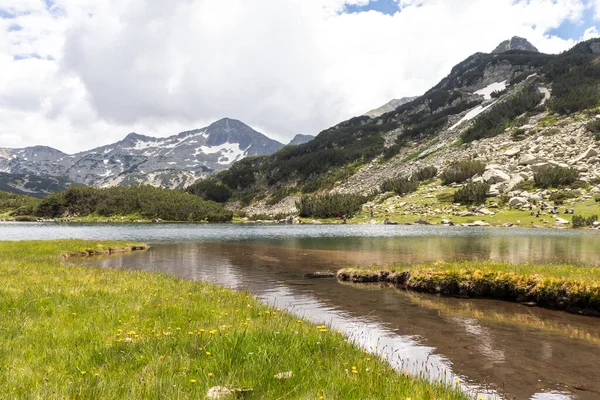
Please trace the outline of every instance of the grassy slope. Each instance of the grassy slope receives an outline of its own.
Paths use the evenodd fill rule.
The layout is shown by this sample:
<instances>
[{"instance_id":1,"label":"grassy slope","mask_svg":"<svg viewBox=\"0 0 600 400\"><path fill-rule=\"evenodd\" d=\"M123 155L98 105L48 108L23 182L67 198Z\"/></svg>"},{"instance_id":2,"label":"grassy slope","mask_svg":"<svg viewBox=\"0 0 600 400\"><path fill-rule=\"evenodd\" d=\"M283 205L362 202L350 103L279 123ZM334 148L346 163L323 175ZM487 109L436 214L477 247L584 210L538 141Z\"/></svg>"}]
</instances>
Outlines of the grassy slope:
<instances>
[{"instance_id":1,"label":"grassy slope","mask_svg":"<svg viewBox=\"0 0 600 400\"><path fill-rule=\"evenodd\" d=\"M419 220L424 220L433 224L438 224L444 219L448 219L456 224L460 224L478 221L483 221L495 226L501 226L508 222L521 227L530 227L535 226L554 227L555 219L550 215L542 215L538 218L530 215L529 211L523 211L506 206L498 208L489 208L496 215L490 216L483 215L465 216L457 216L450 213L441 213L436 216L426 216L410 210L411 205L429 207L433 210L438 209L442 210L451 206L451 203L441 202L435 197L441 193L452 192L456 189L444 188L440 190L431 190L437 184L423 185L416 193L403 196L394 196L375 206L374 218L370 218L370 210L366 207L353 218L348 220L348 224L365 223L372 219L381 224L388 215L392 222L405 223L413 223ZM576 214L583 216L600 215L600 204L591 199L580 201L567 201L564 205L558 206L560 213L559 217L571 222L573 215L562 214L564 208L574 208ZM325 223L338 223L341 221L334 219L315 219ZM489 198L486 202L488 206L494 202L498 202L498 198ZM461 210L465 211L472 206L461 206ZM302 220L309 221L314 218L305 218ZM435 196L432 198L425 198L426 195ZM571 227L570 223L564 227ZM393 211L387 212L390 207ZM400 206L405 201L406 205ZM549 200L545 202L552 204Z\"/></svg>"},{"instance_id":2,"label":"grassy slope","mask_svg":"<svg viewBox=\"0 0 600 400\"><path fill-rule=\"evenodd\" d=\"M118 248L131 245L116 242L53 241L49 242L0 242L0 366L0 398L202 398L210 387L220 385L236 388L254 389L243 398L344 398L429 398L452 399L464 398L458 393L398 374L384 362L349 344L343 336L263 305L247 293L239 293L207 283L187 281L159 274L60 264L60 253L93 253L109 247ZM294 377L286 380L274 380L274 374L293 370Z\"/></svg>"},{"instance_id":3,"label":"grassy slope","mask_svg":"<svg viewBox=\"0 0 600 400\"><path fill-rule=\"evenodd\" d=\"M496 262L479 262L475 261L447 262L439 261L431 264L407 265L395 265L383 267L375 266L368 268L348 268L338 271L338 278L343 281L364 282L382 281L405 284L407 288L418 291L459 295L492 297L523 301L534 301L540 304L573 311L584 309L600 313L600 268L587 266L550 264L546 265L518 265Z\"/></svg>"}]
</instances>

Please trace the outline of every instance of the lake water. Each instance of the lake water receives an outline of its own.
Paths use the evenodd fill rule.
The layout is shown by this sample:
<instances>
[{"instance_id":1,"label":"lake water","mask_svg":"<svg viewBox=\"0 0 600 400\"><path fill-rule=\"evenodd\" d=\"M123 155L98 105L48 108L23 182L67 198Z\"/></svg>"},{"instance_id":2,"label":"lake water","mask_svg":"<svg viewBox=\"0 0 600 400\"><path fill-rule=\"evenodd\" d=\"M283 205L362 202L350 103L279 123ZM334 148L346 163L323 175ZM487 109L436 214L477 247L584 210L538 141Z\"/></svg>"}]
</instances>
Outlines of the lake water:
<instances>
[{"instance_id":1,"label":"lake water","mask_svg":"<svg viewBox=\"0 0 600 400\"><path fill-rule=\"evenodd\" d=\"M411 293L377 286L356 286L338 283L335 279L304 279L304 274L326 270L334 271L345 266L459 259L506 260L513 262L570 262L600 265L600 233L587 231L556 230L386 226L332 226L192 225L182 224L140 225L30 224L0 224L0 240L69 238L134 240L151 243L152 247L147 251L86 261L92 264L113 268L131 268L165 272L188 279L212 281L235 289L247 289L268 303L341 330L363 347L385 356L399 369L413 374L460 384L472 393L493 397L525 399L600 399L600 319L493 300L466 300Z\"/></svg>"}]
</instances>

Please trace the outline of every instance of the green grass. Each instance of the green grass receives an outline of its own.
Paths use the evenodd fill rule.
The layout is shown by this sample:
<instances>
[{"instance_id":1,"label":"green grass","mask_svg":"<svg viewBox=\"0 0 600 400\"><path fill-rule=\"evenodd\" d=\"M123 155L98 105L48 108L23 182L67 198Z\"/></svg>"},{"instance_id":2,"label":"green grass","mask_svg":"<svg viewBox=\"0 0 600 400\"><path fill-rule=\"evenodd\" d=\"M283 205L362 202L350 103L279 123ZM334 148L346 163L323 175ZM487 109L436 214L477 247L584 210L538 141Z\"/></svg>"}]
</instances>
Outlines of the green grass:
<instances>
[{"instance_id":1,"label":"green grass","mask_svg":"<svg viewBox=\"0 0 600 400\"><path fill-rule=\"evenodd\" d=\"M341 334L264 305L247 293L236 292L208 283L188 281L153 273L61 264L62 253L92 254L109 249L128 249L132 243L73 241L0 242L0 398L81 399L202 398L213 385L252 390L242 397L246 399L363 399L367 398L460 399L466 398L455 391L396 373L388 364L350 344ZM274 374L293 371L292 379L276 380Z\"/></svg>"},{"instance_id":2,"label":"green grass","mask_svg":"<svg viewBox=\"0 0 600 400\"><path fill-rule=\"evenodd\" d=\"M343 281L362 282L380 281L403 284L409 289L423 292L480 297L488 297L521 301L533 301L541 305L573 311L586 310L600 314L600 268L596 266L557 264L532 265L527 263L520 265L500 262L460 261L447 262L439 261L432 263L409 265L374 266L367 268L346 268L338 271L338 278Z\"/></svg>"}]
</instances>

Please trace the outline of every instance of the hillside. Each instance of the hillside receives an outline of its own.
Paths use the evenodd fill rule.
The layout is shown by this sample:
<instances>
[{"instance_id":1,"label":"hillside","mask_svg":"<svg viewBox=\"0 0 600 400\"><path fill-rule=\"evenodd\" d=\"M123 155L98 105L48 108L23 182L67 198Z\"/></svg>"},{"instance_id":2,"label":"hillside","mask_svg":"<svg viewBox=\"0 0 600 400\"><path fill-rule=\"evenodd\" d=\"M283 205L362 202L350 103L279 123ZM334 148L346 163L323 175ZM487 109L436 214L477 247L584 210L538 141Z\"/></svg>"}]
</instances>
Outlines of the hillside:
<instances>
[{"instance_id":1,"label":"hillside","mask_svg":"<svg viewBox=\"0 0 600 400\"><path fill-rule=\"evenodd\" d=\"M0 172L0 191L8 192L36 197L43 197L51 193L64 190L73 185L74 183L62 177L40 176L29 173L23 174L13 174Z\"/></svg>"},{"instance_id":2,"label":"hillside","mask_svg":"<svg viewBox=\"0 0 600 400\"><path fill-rule=\"evenodd\" d=\"M62 183L69 182L100 187L149 185L167 188L184 188L198 179L228 168L233 163L245 157L270 154L282 148L283 144L269 138L239 121L226 118L200 129L185 132L165 138L155 138L133 133L118 142L72 155L66 154L50 147L37 146L20 149L0 149L0 172L15 175L33 175ZM3 186L3 190L20 190L20 192L39 196L65 188L55 188L27 191L27 184L8 184Z\"/></svg>"},{"instance_id":3,"label":"hillside","mask_svg":"<svg viewBox=\"0 0 600 400\"><path fill-rule=\"evenodd\" d=\"M427 166L435 167L441 173L453 162L465 159L478 159L484 164L484 170L468 178L490 184L487 197L500 201L499 196L519 197L521 192L513 190L519 181L532 181L536 171L554 167L575 167L582 197L595 192L600 178L598 143L600 124L595 117L600 111L600 40L594 39L577 45L566 53L551 55L512 49L501 53L476 53L454 67L448 76L422 96L376 118L364 116L354 118L322 132L314 140L302 145L283 149L269 156L245 159L215 177L213 186L229 191L230 208L243 206L248 213L295 213L298 196L327 192L376 196L382 192L382 184L395 177L410 177L414 171ZM540 187L534 194L547 200L551 194ZM460 188L466 181L437 188ZM204 196L202 189L195 186L195 192Z\"/></svg>"}]
</instances>

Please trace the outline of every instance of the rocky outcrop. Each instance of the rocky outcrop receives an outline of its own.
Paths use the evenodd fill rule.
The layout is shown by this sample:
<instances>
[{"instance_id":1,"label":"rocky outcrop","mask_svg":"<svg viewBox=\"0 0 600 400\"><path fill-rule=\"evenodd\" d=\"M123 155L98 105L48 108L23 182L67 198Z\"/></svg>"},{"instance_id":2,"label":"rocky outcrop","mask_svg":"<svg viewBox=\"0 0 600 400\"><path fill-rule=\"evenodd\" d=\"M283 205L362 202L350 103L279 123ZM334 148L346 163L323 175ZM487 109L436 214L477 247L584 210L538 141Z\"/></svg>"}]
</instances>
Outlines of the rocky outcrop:
<instances>
[{"instance_id":1,"label":"rocky outcrop","mask_svg":"<svg viewBox=\"0 0 600 400\"><path fill-rule=\"evenodd\" d=\"M493 53L500 53L505 52L511 50L521 50L525 51L538 52L538 49L534 46L526 39L518 36L515 36L510 39L503 42L497 46Z\"/></svg>"}]
</instances>

